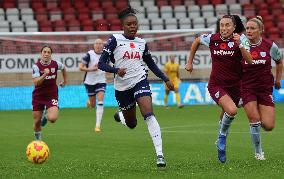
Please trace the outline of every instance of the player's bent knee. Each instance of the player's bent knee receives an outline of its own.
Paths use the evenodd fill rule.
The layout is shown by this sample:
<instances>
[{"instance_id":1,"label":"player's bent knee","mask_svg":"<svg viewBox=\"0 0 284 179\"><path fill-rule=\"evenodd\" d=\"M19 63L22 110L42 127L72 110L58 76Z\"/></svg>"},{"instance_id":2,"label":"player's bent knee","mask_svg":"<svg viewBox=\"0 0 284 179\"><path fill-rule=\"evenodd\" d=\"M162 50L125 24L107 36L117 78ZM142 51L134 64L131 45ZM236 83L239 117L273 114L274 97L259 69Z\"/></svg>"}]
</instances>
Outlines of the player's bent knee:
<instances>
[{"instance_id":1,"label":"player's bent knee","mask_svg":"<svg viewBox=\"0 0 284 179\"><path fill-rule=\"evenodd\" d=\"M126 121L126 125L131 129L134 129L137 125L137 119L130 121Z\"/></svg>"},{"instance_id":2,"label":"player's bent knee","mask_svg":"<svg viewBox=\"0 0 284 179\"><path fill-rule=\"evenodd\" d=\"M235 107L230 107L232 108L228 108L226 112L227 114L231 116L235 116L237 113L237 108Z\"/></svg>"},{"instance_id":3,"label":"player's bent knee","mask_svg":"<svg viewBox=\"0 0 284 179\"><path fill-rule=\"evenodd\" d=\"M48 121L52 122L50 123L55 123L57 119L57 116L50 116L48 119Z\"/></svg>"},{"instance_id":4,"label":"player's bent knee","mask_svg":"<svg viewBox=\"0 0 284 179\"><path fill-rule=\"evenodd\" d=\"M272 131L274 128L274 124L262 124L263 129L266 131Z\"/></svg>"}]
</instances>

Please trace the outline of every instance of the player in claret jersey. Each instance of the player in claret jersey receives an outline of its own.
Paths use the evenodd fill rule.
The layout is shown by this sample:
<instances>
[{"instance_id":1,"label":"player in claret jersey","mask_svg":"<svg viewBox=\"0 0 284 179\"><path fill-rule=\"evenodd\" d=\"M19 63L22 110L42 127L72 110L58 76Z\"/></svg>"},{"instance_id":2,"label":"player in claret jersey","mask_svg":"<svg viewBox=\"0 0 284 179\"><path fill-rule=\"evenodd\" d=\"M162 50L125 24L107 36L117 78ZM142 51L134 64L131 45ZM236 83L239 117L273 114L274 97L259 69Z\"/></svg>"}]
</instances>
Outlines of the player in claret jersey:
<instances>
[{"instance_id":1,"label":"player in claret jersey","mask_svg":"<svg viewBox=\"0 0 284 179\"><path fill-rule=\"evenodd\" d=\"M122 24L124 32L123 34L113 34L108 41L107 45L105 46L98 65L99 69L108 72L116 74L114 81L115 95L117 101L121 112L116 113L115 118L118 121L132 129L136 127L137 123L136 114L136 103L137 103L148 127L149 132L152 138L155 148L157 156L157 167L165 167L166 165L163 154L161 132L160 127L153 112L150 86L147 80L147 73L144 67L145 62L149 68L153 73L164 81L170 90L174 89L173 85L169 80L157 66L153 60L144 39L136 37L138 26L138 21L135 15L136 11L130 7L128 7L119 14ZM114 67L107 65L110 59L114 65Z\"/></svg>"},{"instance_id":2,"label":"player in claret jersey","mask_svg":"<svg viewBox=\"0 0 284 179\"><path fill-rule=\"evenodd\" d=\"M252 143L254 147L255 151L255 158L258 160L265 160L264 153L262 150L261 143L260 131L261 125L265 131L270 131L274 128L275 122L275 114L273 98L272 94L273 90L273 86L277 89L281 88L280 82L282 74L283 65L280 52L276 44L268 39L261 37L264 30L264 26L262 20L260 16L249 20L246 25L246 33L249 40L250 48L250 52L252 56L253 60L253 64L248 64L242 61L243 68L242 85L242 95L243 105L250 123L250 132ZM275 61L276 65L276 78L275 83L271 68L271 59Z\"/></svg>"},{"instance_id":3,"label":"player in claret jersey","mask_svg":"<svg viewBox=\"0 0 284 179\"><path fill-rule=\"evenodd\" d=\"M242 32L244 28L243 24L236 26L237 23L235 17L230 15L224 15L220 21L220 33L210 34L204 34L194 40L189 56L188 62L185 69L192 73L193 67L193 59L200 44L207 45L210 49L212 61L212 69L208 85L208 91L213 99L222 109L219 133L217 143L216 141L218 152L218 158L223 164L226 160L226 141L229 128L237 112L237 108L241 95L241 82L242 66L241 61L244 57L248 64L252 63L251 56L248 51L249 46L245 35L237 33Z\"/></svg>"},{"instance_id":4,"label":"player in claret jersey","mask_svg":"<svg viewBox=\"0 0 284 179\"><path fill-rule=\"evenodd\" d=\"M33 75L32 73L33 81L35 86L32 95L33 116L34 120L34 132L36 140L41 140L41 120L47 120L53 123L57 120L58 116L58 88L56 83L57 77L57 71L61 70L63 79L60 83L60 86L64 87L66 83L66 71L64 65L61 63L52 59L51 57L52 51L51 47L47 46L43 46L41 50L41 57L39 61L33 65L32 70L33 68ZM43 112L46 108L46 117Z\"/></svg>"}]
</instances>

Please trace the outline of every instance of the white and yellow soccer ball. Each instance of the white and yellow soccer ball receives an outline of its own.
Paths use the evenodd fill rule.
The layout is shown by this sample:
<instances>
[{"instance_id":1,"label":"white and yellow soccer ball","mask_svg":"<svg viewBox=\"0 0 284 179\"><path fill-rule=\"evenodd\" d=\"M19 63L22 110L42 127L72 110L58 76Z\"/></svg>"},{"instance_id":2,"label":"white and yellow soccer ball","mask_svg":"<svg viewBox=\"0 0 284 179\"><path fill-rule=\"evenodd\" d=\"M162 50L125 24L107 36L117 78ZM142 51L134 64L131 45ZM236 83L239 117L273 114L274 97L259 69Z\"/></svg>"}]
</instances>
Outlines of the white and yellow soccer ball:
<instances>
[{"instance_id":1,"label":"white and yellow soccer ball","mask_svg":"<svg viewBox=\"0 0 284 179\"><path fill-rule=\"evenodd\" d=\"M48 159L50 155L50 151L46 143L42 141L33 141L27 145L26 154L29 161L35 163L35 164L39 164L43 163Z\"/></svg>"}]
</instances>

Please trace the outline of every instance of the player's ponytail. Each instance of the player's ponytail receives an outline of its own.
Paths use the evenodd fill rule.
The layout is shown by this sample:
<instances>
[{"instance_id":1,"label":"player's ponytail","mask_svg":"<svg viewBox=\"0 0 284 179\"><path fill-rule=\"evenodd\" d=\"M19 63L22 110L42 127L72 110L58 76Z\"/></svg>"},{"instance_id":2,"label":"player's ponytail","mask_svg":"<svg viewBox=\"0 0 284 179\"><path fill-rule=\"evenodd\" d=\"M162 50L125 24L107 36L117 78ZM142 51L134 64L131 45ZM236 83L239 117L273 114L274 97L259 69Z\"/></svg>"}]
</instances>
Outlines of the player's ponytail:
<instances>
[{"instance_id":1,"label":"player's ponytail","mask_svg":"<svg viewBox=\"0 0 284 179\"><path fill-rule=\"evenodd\" d=\"M234 31L234 33L241 33L245 31L245 28L243 23L241 19L238 15L233 15L234 19L235 19L235 23L236 27Z\"/></svg>"},{"instance_id":2,"label":"player's ponytail","mask_svg":"<svg viewBox=\"0 0 284 179\"><path fill-rule=\"evenodd\" d=\"M134 9L130 6L127 7L127 8L118 13L118 18L122 20L129 16L135 16L135 15L138 11L135 9Z\"/></svg>"}]
</instances>

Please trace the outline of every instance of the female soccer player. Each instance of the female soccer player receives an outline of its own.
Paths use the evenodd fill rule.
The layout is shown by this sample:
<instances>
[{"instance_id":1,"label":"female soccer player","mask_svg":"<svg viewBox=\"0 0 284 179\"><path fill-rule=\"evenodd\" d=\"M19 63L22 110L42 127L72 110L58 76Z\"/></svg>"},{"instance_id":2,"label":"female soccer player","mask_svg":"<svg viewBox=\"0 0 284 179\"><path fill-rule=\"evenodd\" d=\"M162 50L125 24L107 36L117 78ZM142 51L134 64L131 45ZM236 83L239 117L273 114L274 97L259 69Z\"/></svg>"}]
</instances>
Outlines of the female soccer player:
<instances>
[{"instance_id":1,"label":"female soccer player","mask_svg":"<svg viewBox=\"0 0 284 179\"><path fill-rule=\"evenodd\" d=\"M249 40L250 48L250 52L252 56L253 60L253 64L248 64L242 61L243 68L242 85L242 95L243 105L247 115L250 125L250 132L252 143L254 147L255 151L255 158L258 160L265 160L264 154L262 150L261 143L260 131L261 125L266 131L270 131L274 128L275 122L275 116L274 103L272 94L273 90L273 86L277 89L281 89L280 80L281 80L283 64L281 59L281 55L277 46L274 42L262 37L262 34L264 30L264 26L262 20L260 16L249 20L246 25L246 33ZM276 66L276 79L274 84L274 78L271 69L271 59L275 60Z\"/></svg>"},{"instance_id":2,"label":"female soccer player","mask_svg":"<svg viewBox=\"0 0 284 179\"><path fill-rule=\"evenodd\" d=\"M96 95L98 99L98 101L96 109L96 121L95 132L100 132L101 130L101 122L103 114L104 107L103 107L105 88L106 90L106 81L105 72L98 69L98 65L99 59L101 55L104 43L101 39L96 39L94 45L94 49L89 51L88 52L83 58L81 63L79 67L81 71L85 71L86 73L84 79L84 83L89 99L87 103L87 105L89 104L91 108L94 108L96 104Z\"/></svg>"},{"instance_id":3,"label":"female soccer player","mask_svg":"<svg viewBox=\"0 0 284 179\"><path fill-rule=\"evenodd\" d=\"M155 74L165 82L170 90L174 89L173 85L165 75L160 70L154 62L149 51L145 40L140 38L136 37L138 26L138 21L135 15L136 11L130 7L129 7L118 14L122 23L124 34L113 34L108 41L108 42L104 49L98 65L100 70L116 74L114 81L115 93L116 99L122 112L116 113L115 119L132 129L136 127L137 123L136 114L136 102L137 102L141 112L148 126L148 129L154 144L157 156L157 167L165 167L166 165L163 154L161 132L160 127L153 112L150 86L147 80L147 74L143 64L143 60L147 65ZM109 66L108 64L109 58L115 66L113 67Z\"/></svg>"},{"instance_id":4,"label":"female soccer player","mask_svg":"<svg viewBox=\"0 0 284 179\"><path fill-rule=\"evenodd\" d=\"M164 70L166 74L169 78L169 79L174 85L174 89L177 105L180 108L184 107L183 106L181 103L180 95L179 90L179 85L180 81L179 74L179 66L176 62L175 64L175 55L170 55L170 61L165 64L164 69ZM168 101L168 96L170 91L168 87L167 89L167 85L165 85L165 89L164 102L165 107L167 107Z\"/></svg>"},{"instance_id":5,"label":"female soccer player","mask_svg":"<svg viewBox=\"0 0 284 179\"><path fill-rule=\"evenodd\" d=\"M46 117L47 120L53 123L57 120L58 116L58 88L56 83L57 77L57 71L60 70L62 71L62 76L63 80L60 82L60 86L63 87L65 86L67 80L65 66L61 63L57 61L51 59L52 50L50 46L44 45L41 50L41 57L39 61L32 66L33 71L32 75L34 84L35 85L32 96L33 115L34 121L34 132L36 140L42 140L41 133L41 119L43 116L43 112L46 107L47 112Z\"/></svg>"},{"instance_id":6,"label":"female soccer player","mask_svg":"<svg viewBox=\"0 0 284 179\"><path fill-rule=\"evenodd\" d=\"M230 15L224 15L220 21L220 33L210 34L204 34L194 40L191 49L186 67L186 71L192 72L193 68L193 59L200 44L207 45L210 49L212 61L212 69L208 86L208 91L213 99L222 109L222 119L220 123L220 128L217 142L218 154L218 158L223 164L226 160L226 140L229 128L237 112L237 108L241 94L241 80L242 66L241 61L243 57L250 65L252 62L251 56L245 47L247 43L246 36L237 34L245 27L241 26L236 26L236 21L234 17Z\"/></svg>"}]
</instances>

